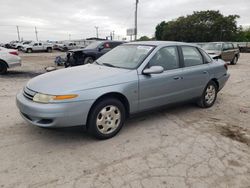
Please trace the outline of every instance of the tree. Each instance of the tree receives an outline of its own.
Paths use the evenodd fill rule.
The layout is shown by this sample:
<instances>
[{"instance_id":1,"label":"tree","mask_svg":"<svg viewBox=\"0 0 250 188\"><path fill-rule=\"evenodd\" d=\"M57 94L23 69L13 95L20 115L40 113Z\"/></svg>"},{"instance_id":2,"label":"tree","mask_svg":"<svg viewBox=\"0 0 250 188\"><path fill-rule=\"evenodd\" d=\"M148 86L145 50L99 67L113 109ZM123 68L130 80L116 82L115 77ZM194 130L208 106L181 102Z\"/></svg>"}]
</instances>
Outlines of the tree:
<instances>
[{"instance_id":1,"label":"tree","mask_svg":"<svg viewBox=\"0 0 250 188\"><path fill-rule=\"evenodd\" d=\"M138 41L147 41L152 40L150 38L146 36L143 36L139 38Z\"/></svg>"},{"instance_id":2,"label":"tree","mask_svg":"<svg viewBox=\"0 0 250 188\"><path fill-rule=\"evenodd\" d=\"M241 25L238 29L238 31L236 39L237 42L250 42L250 27L248 28L243 29L243 28Z\"/></svg>"},{"instance_id":3,"label":"tree","mask_svg":"<svg viewBox=\"0 0 250 188\"><path fill-rule=\"evenodd\" d=\"M206 11L199 11L195 12L191 15L183 16L171 21L167 22L162 22L156 26L155 36L157 40L169 40L174 41L195 42L199 42L222 41L227 41L234 40L237 36L237 31L238 31L236 19L240 16L236 15L223 16L219 11L208 10Z\"/></svg>"}]
</instances>

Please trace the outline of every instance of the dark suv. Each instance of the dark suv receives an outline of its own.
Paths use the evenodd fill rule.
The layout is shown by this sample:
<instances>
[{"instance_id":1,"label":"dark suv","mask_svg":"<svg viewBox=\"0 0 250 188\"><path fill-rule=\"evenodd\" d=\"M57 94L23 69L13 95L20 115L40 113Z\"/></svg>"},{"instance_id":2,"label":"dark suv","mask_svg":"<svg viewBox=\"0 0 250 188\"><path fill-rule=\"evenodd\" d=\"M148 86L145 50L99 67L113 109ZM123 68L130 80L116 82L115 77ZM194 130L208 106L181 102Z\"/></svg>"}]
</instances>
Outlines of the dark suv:
<instances>
[{"instance_id":1,"label":"dark suv","mask_svg":"<svg viewBox=\"0 0 250 188\"><path fill-rule=\"evenodd\" d=\"M97 41L92 43L83 49L77 49L71 50L67 52L67 56L65 64L65 67L82 65L85 64L92 63L97 59L112 49L119 45L125 43L121 41Z\"/></svg>"}]
</instances>

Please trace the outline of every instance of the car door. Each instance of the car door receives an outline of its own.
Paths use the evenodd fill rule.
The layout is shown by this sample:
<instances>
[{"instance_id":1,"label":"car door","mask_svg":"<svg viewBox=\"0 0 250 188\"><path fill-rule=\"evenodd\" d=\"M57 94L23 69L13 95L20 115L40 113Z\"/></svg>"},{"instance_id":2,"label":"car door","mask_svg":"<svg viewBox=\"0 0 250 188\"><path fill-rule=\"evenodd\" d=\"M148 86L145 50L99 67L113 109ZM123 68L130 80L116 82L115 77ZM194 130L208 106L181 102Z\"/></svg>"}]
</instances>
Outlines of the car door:
<instances>
[{"instance_id":1,"label":"car door","mask_svg":"<svg viewBox=\"0 0 250 188\"><path fill-rule=\"evenodd\" d=\"M33 48L34 52L35 51L39 50L39 44L38 43L34 43Z\"/></svg>"},{"instance_id":2,"label":"car door","mask_svg":"<svg viewBox=\"0 0 250 188\"><path fill-rule=\"evenodd\" d=\"M161 66L164 68L164 72L159 74L153 74L149 75L145 74L139 74L139 109L140 111L160 106L175 102L179 100L182 95L181 93L182 87L180 83L182 82L182 70L180 67L180 63L179 58L178 51L176 46L169 47L165 47L158 50L148 63L147 68L154 66Z\"/></svg>"},{"instance_id":3,"label":"car door","mask_svg":"<svg viewBox=\"0 0 250 188\"><path fill-rule=\"evenodd\" d=\"M186 100L194 98L199 97L201 96L205 87L209 81L209 67L208 63L210 62L205 61L204 57L201 52L198 48L190 46L181 46L182 57L183 67L182 77L183 77L182 83L183 91Z\"/></svg>"}]
</instances>

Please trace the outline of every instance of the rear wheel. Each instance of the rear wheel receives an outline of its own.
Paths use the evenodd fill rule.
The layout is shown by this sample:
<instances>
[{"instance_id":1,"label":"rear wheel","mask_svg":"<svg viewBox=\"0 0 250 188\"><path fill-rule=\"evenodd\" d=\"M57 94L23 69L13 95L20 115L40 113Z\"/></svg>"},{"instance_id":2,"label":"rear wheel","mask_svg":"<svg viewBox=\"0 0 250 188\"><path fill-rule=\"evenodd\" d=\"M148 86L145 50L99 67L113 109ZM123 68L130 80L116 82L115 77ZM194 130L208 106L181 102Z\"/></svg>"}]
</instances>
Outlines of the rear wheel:
<instances>
[{"instance_id":1,"label":"rear wheel","mask_svg":"<svg viewBox=\"0 0 250 188\"><path fill-rule=\"evenodd\" d=\"M238 59L236 55L231 62L232 66L233 65L237 64Z\"/></svg>"},{"instance_id":2,"label":"rear wheel","mask_svg":"<svg viewBox=\"0 0 250 188\"><path fill-rule=\"evenodd\" d=\"M47 48L47 52L50 53L52 52L52 48Z\"/></svg>"},{"instance_id":3,"label":"rear wheel","mask_svg":"<svg viewBox=\"0 0 250 188\"><path fill-rule=\"evenodd\" d=\"M94 61L95 60L91 57L86 57L84 61L84 64L92 64Z\"/></svg>"},{"instance_id":4,"label":"rear wheel","mask_svg":"<svg viewBox=\"0 0 250 188\"><path fill-rule=\"evenodd\" d=\"M27 51L27 53L32 53L32 49L28 48Z\"/></svg>"},{"instance_id":5,"label":"rear wheel","mask_svg":"<svg viewBox=\"0 0 250 188\"><path fill-rule=\"evenodd\" d=\"M197 103L198 105L199 106L203 108L208 108L212 106L213 106L214 102L216 101L218 90L218 88L215 82L214 81L210 81L207 85L201 97Z\"/></svg>"},{"instance_id":6,"label":"rear wheel","mask_svg":"<svg viewBox=\"0 0 250 188\"><path fill-rule=\"evenodd\" d=\"M87 128L88 126L88 132L95 137L99 139L106 139L110 138L114 136L119 132L123 125L125 120L125 110L124 106L119 100L110 98L111 99L105 99L96 104L90 112L88 123Z\"/></svg>"},{"instance_id":7,"label":"rear wheel","mask_svg":"<svg viewBox=\"0 0 250 188\"><path fill-rule=\"evenodd\" d=\"M6 74L7 72L7 65L3 62L0 61L0 75Z\"/></svg>"}]
</instances>

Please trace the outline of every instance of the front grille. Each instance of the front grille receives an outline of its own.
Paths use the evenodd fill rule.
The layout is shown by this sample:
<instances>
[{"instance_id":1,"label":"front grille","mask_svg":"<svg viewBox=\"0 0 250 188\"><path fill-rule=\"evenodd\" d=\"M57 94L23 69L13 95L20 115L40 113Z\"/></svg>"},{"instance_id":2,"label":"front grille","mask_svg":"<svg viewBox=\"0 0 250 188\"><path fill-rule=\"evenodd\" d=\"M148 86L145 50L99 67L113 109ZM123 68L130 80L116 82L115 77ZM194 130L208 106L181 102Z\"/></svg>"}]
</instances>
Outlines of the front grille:
<instances>
[{"instance_id":1,"label":"front grille","mask_svg":"<svg viewBox=\"0 0 250 188\"><path fill-rule=\"evenodd\" d=\"M32 100L33 100L33 98L35 95L37 93L31 90L26 87L25 87L23 91L23 94L27 99Z\"/></svg>"}]
</instances>

